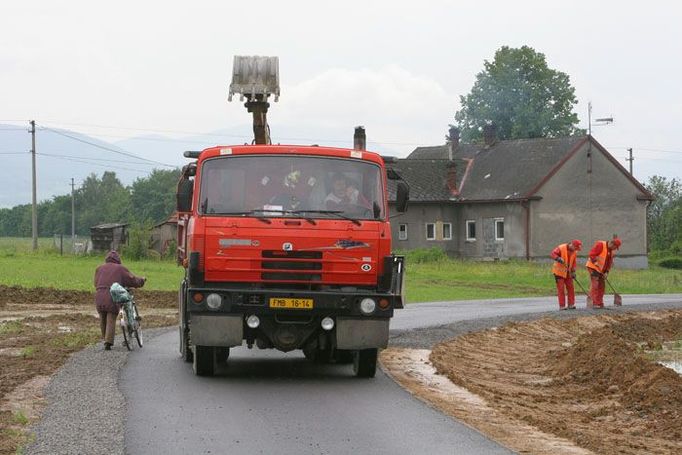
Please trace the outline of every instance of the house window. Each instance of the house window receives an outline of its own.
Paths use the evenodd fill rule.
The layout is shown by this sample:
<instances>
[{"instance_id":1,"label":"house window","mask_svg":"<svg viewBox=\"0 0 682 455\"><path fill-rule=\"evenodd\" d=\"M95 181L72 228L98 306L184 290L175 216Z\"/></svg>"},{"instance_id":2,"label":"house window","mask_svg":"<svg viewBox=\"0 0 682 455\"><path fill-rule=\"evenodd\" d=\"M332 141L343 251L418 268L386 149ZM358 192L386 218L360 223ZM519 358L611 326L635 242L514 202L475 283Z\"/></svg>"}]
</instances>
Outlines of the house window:
<instances>
[{"instance_id":1,"label":"house window","mask_svg":"<svg viewBox=\"0 0 682 455\"><path fill-rule=\"evenodd\" d=\"M407 224L399 224L398 235L398 239L401 240L407 240L408 236L407 231Z\"/></svg>"},{"instance_id":2,"label":"house window","mask_svg":"<svg viewBox=\"0 0 682 455\"><path fill-rule=\"evenodd\" d=\"M474 220L467 220L466 223L466 240L469 241L475 241L476 239L476 221Z\"/></svg>"},{"instance_id":3,"label":"house window","mask_svg":"<svg viewBox=\"0 0 682 455\"><path fill-rule=\"evenodd\" d=\"M452 230L451 223L443 223L442 226L442 239L445 240L451 240L452 238Z\"/></svg>"},{"instance_id":4,"label":"house window","mask_svg":"<svg viewBox=\"0 0 682 455\"><path fill-rule=\"evenodd\" d=\"M435 240L436 236L436 227L435 223L427 223L426 226L426 239L429 240Z\"/></svg>"},{"instance_id":5,"label":"house window","mask_svg":"<svg viewBox=\"0 0 682 455\"><path fill-rule=\"evenodd\" d=\"M504 239L504 218L496 218L495 220L494 218L495 228L495 240L498 241L503 241Z\"/></svg>"}]
</instances>

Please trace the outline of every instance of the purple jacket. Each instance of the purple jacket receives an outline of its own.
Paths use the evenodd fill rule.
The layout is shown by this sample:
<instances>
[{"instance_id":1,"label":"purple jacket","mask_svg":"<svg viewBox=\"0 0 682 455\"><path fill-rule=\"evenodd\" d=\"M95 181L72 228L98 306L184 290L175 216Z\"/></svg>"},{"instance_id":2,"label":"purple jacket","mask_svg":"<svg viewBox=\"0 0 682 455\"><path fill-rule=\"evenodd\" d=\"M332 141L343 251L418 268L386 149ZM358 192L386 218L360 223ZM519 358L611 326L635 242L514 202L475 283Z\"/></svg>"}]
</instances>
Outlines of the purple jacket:
<instances>
[{"instance_id":1,"label":"purple jacket","mask_svg":"<svg viewBox=\"0 0 682 455\"><path fill-rule=\"evenodd\" d=\"M114 303L111 297L109 290L114 281L125 287L132 287L136 288L144 286L145 280L132 274L128 269L121 264L121 259L116 251L111 251L106 255L105 263L97 268L95 273L94 282L96 290L95 302L97 310L101 312L118 313L120 306Z\"/></svg>"}]
</instances>

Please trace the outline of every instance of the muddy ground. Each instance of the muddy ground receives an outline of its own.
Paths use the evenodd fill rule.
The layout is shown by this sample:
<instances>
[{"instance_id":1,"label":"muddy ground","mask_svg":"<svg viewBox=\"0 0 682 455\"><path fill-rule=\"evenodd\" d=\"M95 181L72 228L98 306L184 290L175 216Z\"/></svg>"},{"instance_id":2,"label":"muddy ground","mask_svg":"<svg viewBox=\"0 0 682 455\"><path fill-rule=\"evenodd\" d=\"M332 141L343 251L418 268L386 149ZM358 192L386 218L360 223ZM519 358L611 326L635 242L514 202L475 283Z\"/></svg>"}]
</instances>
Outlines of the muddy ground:
<instances>
[{"instance_id":1,"label":"muddy ground","mask_svg":"<svg viewBox=\"0 0 682 455\"><path fill-rule=\"evenodd\" d=\"M652 361L649 351L656 353L682 339L682 310L580 317L570 320L542 319L531 322L512 322L500 327L463 335L434 347L432 351L424 349L392 348L382 353L383 364L391 375L416 395L442 410L464 421L519 453L682 454L682 376Z\"/></svg>"},{"instance_id":2,"label":"muddy ground","mask_svg":"<svg viewBox=\"0 0 682 455\"><path fill-rule=\"evenodd\" d=\"M39 417L43 402L42 393L52 374L56 372L71 354L99 341L99 321L94 306L92 293L75 291L60 291L52 289L24 289L17 287L0 286L0 454L14 454L20 446L30 441L29 427ZM177 324L176 292L140 291L135 293L137 303L143 318L143 327L148 328Z\"/></svg>"},{"instance_id":3,"label":"muddy ground","mask_svg":"<svg viewBox=\"0 0 682 455\"><path fill-rule=\"evenodd\" d=\"M464 334L430 349L391 348L381 353L384 369L414 394L520 453L555 454L580 454L593 453L616 454L682 453L682 380L679 375L651 361L648 351L659 353L662 348L682 339L682 310L667 310L654 312L608 314L567 319L541 319L530 322L513 322L494 328ZM99 340L99 327L90 292L27 289L0 286L0 454L15 453L17 447L30 441L29 427L39 417L42 404L42 391L51 376L73 352ZM177 324L176 293L138 290L135 294L146 328ZM390 343L400 346L399 336Z\"/></svg>"}]
</instances>

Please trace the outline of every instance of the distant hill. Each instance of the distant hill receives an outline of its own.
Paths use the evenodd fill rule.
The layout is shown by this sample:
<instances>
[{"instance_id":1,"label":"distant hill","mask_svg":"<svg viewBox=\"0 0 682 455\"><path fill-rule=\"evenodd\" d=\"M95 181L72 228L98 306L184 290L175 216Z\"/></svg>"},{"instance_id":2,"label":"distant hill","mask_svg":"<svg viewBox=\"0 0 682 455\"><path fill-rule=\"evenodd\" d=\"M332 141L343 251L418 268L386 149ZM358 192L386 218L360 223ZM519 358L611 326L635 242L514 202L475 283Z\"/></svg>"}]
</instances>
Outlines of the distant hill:
<instances>
[{"instance_id":1,"label":"distant hill","mask_svg":"<svg viewBox=\"0 0 682 455\"><path fill-rule=\"evenodd\" d=\"M69 193L71 178L75 179L77 186L91 172L100 175L106 170L114 171L124 185L129 185L137 178L147 175L155 168L164 169L172 168L156 163L146 162L123 154L130 154L150 160L178 167L188 162L181 154L186 150L199 150L216 145L229 145L250 143L252 135L251 125L243 124L200 135L175 138L158 134L143 135L127 139L108 142L88 135L64 129L47 129L37 124L36 142L37 158L37 192L39 201ZM9 177L10 191L0 191L0 208L10 207L31 202L31 136L28 132L28 125L0 124L0 160L4 174ZM353 128L316 128L314 132L309 131L306 125L281 125L281 129L273 125L273 143L308 145L314 143L327 146L352 147ZM382 147L374 148L379 153L392 153Z\"/></svg>"}]
</instances>

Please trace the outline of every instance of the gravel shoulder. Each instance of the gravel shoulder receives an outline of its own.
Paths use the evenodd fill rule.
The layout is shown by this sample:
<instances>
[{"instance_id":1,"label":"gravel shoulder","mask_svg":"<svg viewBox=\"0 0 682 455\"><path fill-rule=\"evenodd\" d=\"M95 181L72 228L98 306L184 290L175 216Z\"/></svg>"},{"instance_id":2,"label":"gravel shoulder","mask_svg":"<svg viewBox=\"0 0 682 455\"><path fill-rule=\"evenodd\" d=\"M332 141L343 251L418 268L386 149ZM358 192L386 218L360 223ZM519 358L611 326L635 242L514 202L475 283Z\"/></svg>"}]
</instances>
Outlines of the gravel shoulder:
<instances>
[{"instance_id":1,"label":"gravel shoulder","mask_svg":"<svg viewBox=\"0 0 682 455\"><path fill-rule=\"evenodd\" d=\"M90 347L73 355L51 380L45 391L48 406L44 409L42 419L34 427L35 441L23 452L29 454L68 454L77 453L100 454L125 454L124 440L125 400L118 386L120 372L126 361L128 354L117 339L117 345L112 352L102 352L101 345ZM435 327L391 331L391 347L429 349L436 344L464 334L499 326L509 321L525 321L543 318L567 319L594 314L634 312L681 308L682 302L644 305L605 310L601 313L591 310L521 314L462 321ZM149 339L171 329L145 330L145 337Z\"/></svg>"},{"instance_id":2,"label":"gravel shoulder","mask_svg":"<svg viewBox=\"0 0 682 455\"><path fill-rule=\"evenodd\" d=\"M116 337L116 343L111 351L103 351L101 343L87 348L71 356L61 369L55 374L45 390L45 397L48 403L43 412L41 420L33 427L35 438L33 443L25 449L24 453L38 455L73 454L105 455L125 453L124 441L126 404L125 399L119 388L119 375L130 354L121 344L123 337ZM169 328L145 330L145 339L150 339L169 330Z\"/></svg>"}]
</instances>

